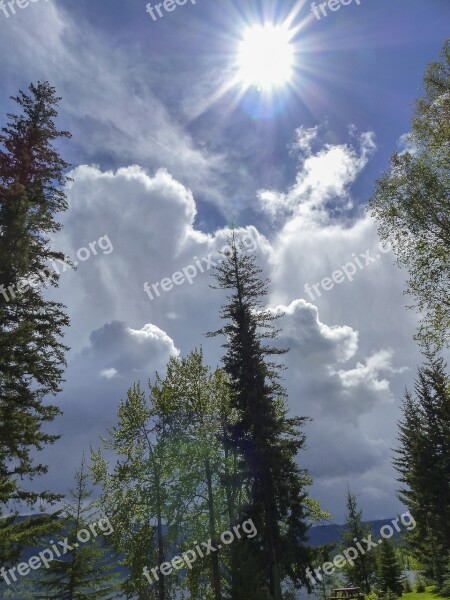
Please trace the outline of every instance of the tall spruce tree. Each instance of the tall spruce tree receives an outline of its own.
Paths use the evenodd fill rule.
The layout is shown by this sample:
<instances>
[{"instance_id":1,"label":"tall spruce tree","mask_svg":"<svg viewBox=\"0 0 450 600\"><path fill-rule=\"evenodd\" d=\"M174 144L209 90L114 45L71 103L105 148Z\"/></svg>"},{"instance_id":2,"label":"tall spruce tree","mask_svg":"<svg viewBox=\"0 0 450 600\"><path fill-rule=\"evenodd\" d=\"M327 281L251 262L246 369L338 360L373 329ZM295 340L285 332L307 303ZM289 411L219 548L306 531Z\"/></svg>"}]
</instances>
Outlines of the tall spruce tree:
<instances>
[{"instance_id":1,"label":"tall spruce tree","mask_svg":"<svg viewBox=\"0 0 450 600\"><path fill-rule=\"evenodd\" d=\"M32 596L38 600L108 600L118 597L118 588L117 577L112 568L112 553L105 542L105 538L101 534L102 530L109 535L113 532L111 521L100 516L95 502L91 500L92 492L89 488L89 475L84 457L80 468L75 474L75 488L70 491L71 503L65 503L65 513L63 522L66 532L67 542L73 550L63 558L53 560L48 569L41 571L43 577L35 583L39 589ZM83 544L79 542L78 534L84 530L89 532L92 538ZM99 537L95 537L89 526L94 525L94 530ZM99 521L103 525L101 530L97 525Z\"/></svg>"},{"instance_id":2,"label":"tall spruce tree","mask_svg":"<svg viewBox=\"0 0 450 600\"><path fill-rule=\"evenodd\" d=\"M393 545L389 540L383 539L378 551L378 583L379 589L385 593L389 591L397 596L401 596L403 592L403 573Z\"/></svg>"},{"instance_id":3,"label":"tall spruce tree","mask_svg":"<svg viewBox=\"0 0 450 600\"><path fill-rule=\"evenodd\" d=\"M425 365L419 369L414 395L406 393L403 405L403 418L399 425L400 433L399 437L400 445L396 452L394 464L400 475L398 480L402 486L398 494L400 500L407 504L418 525L408 536L418 559L425 566L427 575L433 578L439 588L442 584L446 565L446 560L450 553L450 379L446 371L446 367L442 359L429 354Z\"/></svg>"},{"instance_id":4,"label":"tall spruce tree","mask_svg":"<svg viewBox=\"0 0 450 600\"><path fill-rule=\"evenodd\" d=\"M346 525L343 537L344 548L350 547L354 547L356 542L361 542L363 538L367 538L372 532L369 525L364 525L362 521L362 511L358 509L357 500L356 496L348 488L347 497L347 514ZM357 556L354 560L354 566L347 565L345 569L345 576L348 584L351 584L361 588L366 594L370 593L372 582L373 584L376 567L375 557L369 554L363 554L359 551Z\"/></svg>"},{"instance_id":5,"label":"tall spruce tree","mask_svg":"<svg viewBox=\"0 0 450 600\"><path fill-rule=\"evenodd\" d=\"M61 228L54 216L67 208L63 187L67 180L63 172L68 166L52 145L59 138L69 137L70 133L57 130L54 123L60 98L56 97L54 89L47 82L29 86L29 94L20 91L18 96L13 98L21 110L21 114L8 114L9 122L1 129L0 138L0 517L10 502L33 504L40 502L54 502L58 497L48 491L32 492L25 489L24 482L46 472L46 466L34 462L33 453L56 441L58 436L46 434L42 425L53 420L60 412L58 408L44 401L44 397L59 392L67 348L61 342L64 327L68 325L68 319L61 304L44 298L40 276L57 286L58 274L48 270L47 262L66 259L64 255L51 249L48 236ZM12 517L1 521L2 537L1 558L8 560L18 553L22 544L28 543L36 536L38 521L17 524Z\"/></svg>"},{"instance_id":6,"label":"tall spruce tree","mask_svg":"<svg viewBox=\"0 0 450 600\"><path fill-rule=\"evenodd\" d=\"M250 491L250 503L246 511L257 527L259 535L248 542L252 554L259 562L263 575L261 589L267 586L272 600L282 600L282 580L288 578L297 585L308 584L305 573L311 555L304 544L307 533L307 495L305 488L311 482L308 474L297 465L296 458L305 441L302 430L305 418L288 418L284 389L279 381L279 365L268 358L283 354L287 351L265 344L265 340L275 340L278 332L272 324L278 317L262 307L262 300L267 294L268 281L260 278L261 269L255 265L255 257L247 253L233 231L229 241L230 249L223 254L224 260L216 269L217 288L230 291L227 304L222 308L221 317L226 323L218 330L209 334L226 336L224 366L229 378L232 405L238 412L237 422L230 425L230 443L238 449L246 461L247 479ZM232 589L232 600L239 600L239 590Z\"/></svg>"}]
</instances>

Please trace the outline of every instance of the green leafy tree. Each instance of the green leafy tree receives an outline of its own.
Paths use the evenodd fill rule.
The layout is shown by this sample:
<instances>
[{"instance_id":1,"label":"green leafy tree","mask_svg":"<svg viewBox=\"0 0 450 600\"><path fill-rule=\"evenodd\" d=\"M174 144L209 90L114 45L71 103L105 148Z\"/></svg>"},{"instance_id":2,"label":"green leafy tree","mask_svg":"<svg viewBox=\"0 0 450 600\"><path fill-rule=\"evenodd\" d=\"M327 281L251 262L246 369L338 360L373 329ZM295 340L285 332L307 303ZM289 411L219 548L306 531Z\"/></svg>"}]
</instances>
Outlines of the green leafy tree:
<instances>
[{"instance_id":1,"label":"green leafy tree","mask_svg":"<svg viewBox=\"0 0 450 600\"><path fill-rule=\"evenodd\" d=\"M228 454L223 439L227 426L233 419L229 390L224 373L219 368L213 373L203 362L202 349L191 352L186 358L172 357L169 361L165 378L157 377L156 383L151 389L152 404L164 429L165 436L175 441L179 451L178 467L179 478L171 509L178 530L182 534L185 547L192 547L194 540L218 539L218 535L234 522L235 508L231 509L232 519L228 520L230 513L229 503L243 504L242 482L237 494L239 461L238 457ZM225 565L228 561L226 548L210 555L211 576L206 579L215 600L222 600L223 594ZM193 571L188 573L186 580L192 594L197 594L202 574L205 570L203 561L197 561ZM229 486L231 480L235 484Z\"/></svg>"},{"instance_id":2,"label":"green leafy tree","mask_svg":"<svg viewBox=\"0 0 450 600\"><path fill-rule=\"evenodd\" d=\"M450 379L446 372L446 367L442 359L428 355L427 363L419 369L414 396L409 392L406 393L403 405L403 418L399 425L400 432L399 437L400 445L396 452L394 464L400 475L399 481L402 485L398 498L408 506L418 526L409 533L409 539L417 558L424 567L426 573L440 587L443 579L446 559L450 552Z\"/></svg>"},{"instance_id":3,"label":"green leafy tree","mask_svg":"<svg viewBox=\"0 0 450 600\"><path fill-rule=\"evenodd\" d=\"M138 386L133 387L119 409L119 425L112 430L104 446L125 458L117 463L112 472L100 453L94 453L95 480L102 485L101 503L108 512L113 511L116 527L113 541L117 550L125 554L124 563L131 572L124 590L131 595L138 593L140 598L169 598L174 592L187 590L191 597L219 600L225 597L234 555L233 548L225 548L195 562L192 569L179 576L175 573L165 580L160 574L158 581L147 582L143 575L143 569L163 564L169 552L178 554L210 539L217 548L219 535L237 523L234 518L245 499L246 491L239 476L241 461L236 454L228 451L223 436L233 418L229 389L224 372L219 369L213 372L203 364L202 350L195 350L186 357L169 359L165 377L157 375L155 384L151 385L148 400ZM242 590L251 589L253 574L248 572L249 583L243 585Z\"/></svg>"},{"instance_id":4,"label":"green leafy tree","mask_svg":"<svg viewBox=\"0 0 450 600\"><path fill-rule=\"evenodd\" d=\"M42 571L42 576L36 583L39 590L33 597L39 600L108 600L118 597L117 575L113 572L110 550L106 544L103 537L95 537L89 526L100 523L103 529L94 526L94 532L101 535L102 530L109 535L112 531L112 526L109 520L99 516L95 503L90 500L92 493L89 487L89 476L84 457L80 469L75 474L75 489L70 491L71 504L65 502L65 515L62 524L67 532L67 541L72 549L68 555L60 559L56 559L49 563L49 568ZM77 536L84 529L94 538L81 545Z\"/></svg>"},{"instance_id":5,"label":"green leafy tree","mask_svg":"<svg viewBox=\"0 0 450 600\"><path fill-rule=\"evenodd\" d=\"M110 538L111 544L118 553L123 553L124 557L121 563L127 567L129 574L123 586L126 596L130 598L168 600L170 596L170 584L160 575L155 586L143 577L143 569L160 565L166 561L166 554L172 539L171 530L163 527L169 520L166 510L169 497L175 490L172 472L176 463L176 447L166 443L163 427L158 430L154 412L143 391L138 384L128 390L127 399L121 401L118 412L118 424L110 430L108 438L102 438L105 449L116 454L118 458L113 466L102 456L102 451L92 452L94 481L102 486L99 502L106 514L110 515L114 523L114 531Z\"/></svg>"},{"instance_id":6,"label":"green leafy tree","mask_svg":"<svg viewBox=\"0 0 450 600\"><path fill-rule=\"evenodd\" d=\"M9 122L1 128L0 139L0 514L9 511L10 503L25 503L32 506L37 503L54 502L59 497L47 491L31 492L24 487L24 482L46 472L46 466L35 463L35 452L56 441L59 437L45 433L43 426L60 414L59 408L43 401L47 395L59 393L67 347L61 343L64 327L68 325L68 319L61 304L44 298L39 275L47 269L47 280L55 287L58 283L58 273L48 271L48 262L66 259L62 253L52 250L48 236L58 231L61 226L54 220L57 213L67 208L63 187L67 180L63 172L68 166L53 147L54 141L70 136L68 132L57 130L54 123L60 98L55 96L55 90L47 82L29 86L29 95L21 91L18 96L13 98L21 110L21 114L8 114ZM18 557L21 547L31 542L39 532L38 525L45 525L45 519L17 523L14 515L0 522L2 542L0 560L7 561Z\"/></svg>"},{"instance_id":7,"label":"green leafy tree","mask_svg":"<svg viewBox=\"0 0 450 600\"><path fill-rule=\"evenodd\" d=\"M422 317L418 338L423 344L433 346L437 349L449 344L450 322L450 72L450 40L446 40L442 53L442 61L432 63L426 72L424 96L418 100L410 141L413 149L403 153L393 153L390 170L379 180L370 204L372 213L378 221L380 237L385 241L392 243L399 266L407 268L410 277L405 291L414 298Z\"/></svg>"},{"instance_id":8,"label":"green leafy tree","mask_svg":"<svg viewBox=\"0 0 450 600\"><path fill-rule=\"evenodd\" d=\"M364 525L362 519L362 510L358 510L357 499L355 495L349 489L347 493L347 517L345 530L342 537L344 548L355 547L356 542L361 542L363 538L367 538L371 533L371 529L369 525ZM368 553L364 553L358 552L358 556L354 560L354 566L347 565L345 568L345 575L347 583L361 588L365 594L369 594L374 581L376 568L375 557Z\"/></svg>"},{"instance_id":9,"label":"green leafy tree","mask_svg":"<svg viewBox=\"0 0 450 600\"><path fill-rule=\"evenodd\" d=\"M255 257L247 254L233 232L230 242L230 251L224 253L224 261L215 269L218 288L230 291L228 301L221 311L221 316L225 323L221 329L208 335L221 335L225 337L224 367L230 381L232 406L238 413L237 422L230 425L230 441L244 458L250 497L247 513L253 520L260 534L252 540L248 540L249 554L256 558L263 574L260 587L268 586L271 598L278 600L282 599L282 581L286 578L298 584L308 585L304 569L309 565L310 552L304 544L306 540L308 511L306 487L310 482L309 475L296 464L297 454L304 444L302 429L305 418L288 418L284 390L279 381L279 366L269 358L286 352L273 346L266 345L264 341L276 338L277 332L271 323L278 317L262 307L262 300L267 293L268 282L260 279L261 270L255 265ZM240 598L238 588L231 591L232 600Z\"/></svg>"},{"instance_id":10,"label":"green leafy tree","mask_svg":"<svg viewBox=\"0 0 450 600\"><path fill-rule=\"evenodd\" d=\"M378 551L378 587L385 593L390 591L398 597L402 595L403 591L403 573L393 545L389 540L383 539Z\"/></svg>"}]
</instances>

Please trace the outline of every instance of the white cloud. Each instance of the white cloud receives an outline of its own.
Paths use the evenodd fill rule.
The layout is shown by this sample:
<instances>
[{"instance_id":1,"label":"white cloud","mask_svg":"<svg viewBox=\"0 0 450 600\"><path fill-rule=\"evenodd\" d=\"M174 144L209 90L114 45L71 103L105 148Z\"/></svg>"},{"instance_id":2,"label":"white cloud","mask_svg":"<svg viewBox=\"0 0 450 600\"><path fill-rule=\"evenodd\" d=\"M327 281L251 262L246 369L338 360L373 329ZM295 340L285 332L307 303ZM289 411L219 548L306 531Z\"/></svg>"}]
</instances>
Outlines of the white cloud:
<instances>
[{"instance_id":1,"label":"white cloud","mask_svg":"<svg viewBox=\"0 0 450 600\"><path fill-rule=\"evenodd\" d=\"M334 200L349 208L351 204L350 187L366 165L376 148L373 132L362 133L359 137L359 151L349 144L324 144L323 148L314 154L311 149L311 144L316 138L318 134L318 128L307 129L301 128L296 131L296 141L292 147L300 153L300 168L294 184L285 193L272 190L259 190L258 195L262 208L271 215L276 216L279 212L300 214L304 220L309 219L316 220L326 218L325 204Z\"/></svg>"},{"instance_id":2,"label":"white cloud","mask_svg":"<svg viewBox=\"0 0 450 600\"><path fill-rule=\"evenodd\" d=\"M96 412L103 412L94 429L99 433L114 422L117 400L131 382L151 377L156 369L162 372L168 357L203 344L207 361L214 366L222 354L220 339L206 341L203 334L219 327L218 312L227 294L209 289L211 278L207 272L197 277L192 285L179 286L151 302L143 290L144 281L157 282L201 257L215 252L227 242L225 229L207 235L195 226L196 205L193 194L165 169L150 174L138 166L123 167L115 172L103 172L96 167L82 166L75 169L69 193L70 209L64 216L64 229L55 242L73 256L75 249L107 233L115 249L110 255L92 257L75 272L63 274L58 297L68 305L73 323L68 335L75 352L68 375L70 384L63 396L63 404L69 403L72 419L77 419L76 399L85 395L84 379L94 378L97 383L88 394L91 403L98 396L98 403L90 408L93 424ZM291 348L286 357L286 383L291 411L315 418L308 428L308 452L299 458L310 466L317 480L314 489L321 496L334 473L349 477L355 487L374 487L373 481L382 481L386 494L393 485L387 448L392 447L396 418L392 386L401 391L407 381L401 367L415 363L410 351L413 325L403 307L402 283L389 255L363 271L353 282L347 282L317 299L316 306L301 297L306 282L314 283L343 264L355 253L377 244L376 228L368 216L349 223L306 222L298 212L288 219L271 241L252 227L245 229L258 244L257 260L272 281L269 303L275 313L284 313L280 343ZM92 375L83 378L73 374L84 364L92 365ZM83 435L81 426L73 432L73 443ZM389 312L385 307L387 289L392 298ZM113 403L106 413L103 407L105 401ZM393 428L386 430L385 419L389 418ZM368 298L375 301L368 308Z\"/></svg>"},{"instance_id":3,"label":"white cloud","mask_svg":"<svg viewBox=\"0 0 450 600\"><path fill-rule=\"evenodd\" d=\"M285 321L282 333L283 338L289 339L289 344L302 351L306 350L311 354L315 354L317 359L323 358L326 354L328 361L346 362L355 355L358 345L358 333L347 326L328 326L320 321L317 307L300 299L292 301L288 306L279 305L272 309L273 313L278 315L283 313L288 317ZM319 352L321 357L317 356Z\"/></svg>"},{"instance_id":4,"label":"white cloud","mask_svg":"<svg viewBox=\"0 0 450 600\"><path fill-rule=\"evenodd\" d=\"M352 389L366 387L376 392L389 390L389 381L385 378L380 378L380 374L384 373L389 374L398 374L404 372L406 368L394 368L392 364L393 356L393 352L389 350L381 350L366 359L365 364L358 362L355 368L346 371L340 370L336 372L332 370L332 373L338 375L345 389Z\"/></svg>"},{"instance_id":5,"label":"white cloud","mask_svg":"<svg viewBox=\"0 0 450 600\"><path fill-rule=\"evenodd\" d=\"M72 351L65 389L59 400L66 415L63 427L67 464L72 465L78 450L88 447L115 422L118 401L133 382L151 377L156 370L163 372L169 356L184 354L203 343L207 360L213 366L220 361L222 340L205 340L204 333L218 328L218 314L227 294L209 289L210 273L199 275L192 285L185 284L151 301L143 290L144 282L155 282L194 262L195 258L215 254L226 242L227 230L221 229L206 234L196 223L197 208L193 192L165 168L150 172L135 164L112 172L83 164L72 171L73 182L68 189L70 209L62 216L64 230L55 237L55 244L73 257L77 249L107 234L115 250L107 255L100 254L79 265L78 271L64 273L59 290L49 292L67 305L73 323L67 334ZM346 223L324 218L329 189L346 193L367 157L345 145L321 150L329 160L336 156L335 182L316 190L322 206L317 220L313 210L307 217L297 207L270 241L253 226L245 229L258 244L257 261L272 280L269 304L274 312L284 312L281 343L291 348L285 359L288 369L286 373L290 408L294 413L308 415L316 419L308 428L308 452L299 459L309 464L317 480L314 489L321 497L331 476L348 476L356 487L374 488L374 482L382 481L386 494L393 485L388 466L393 431L381 426L387 412L394 425L393 385L401 389L407 380L400 368L415 363L410 350L413 327L412 318L403 310L402 281L389 255L361 272L355 281L347 282L318 298L313 304L304 298L304 284L319 281L357 254L377 244L376 228L368 216ZM318 152L305 158L308 167L295 185L317 187ZM297 142L306 153L315 136L310 131ZM52 469L64 481L54 458Z\"/></svg>"},{"instance_id":6,"label":"white cloud","mask_svg":"<svg viewBox=\"0 0 450 600\"><path fill-rule=\"evenodd\" d=\"M100 376L107 379L111 379L115 377L118 373L118 371L114 368L110 368L108 369L104 369L100 372Z\"/></svg>"}]
</instances>

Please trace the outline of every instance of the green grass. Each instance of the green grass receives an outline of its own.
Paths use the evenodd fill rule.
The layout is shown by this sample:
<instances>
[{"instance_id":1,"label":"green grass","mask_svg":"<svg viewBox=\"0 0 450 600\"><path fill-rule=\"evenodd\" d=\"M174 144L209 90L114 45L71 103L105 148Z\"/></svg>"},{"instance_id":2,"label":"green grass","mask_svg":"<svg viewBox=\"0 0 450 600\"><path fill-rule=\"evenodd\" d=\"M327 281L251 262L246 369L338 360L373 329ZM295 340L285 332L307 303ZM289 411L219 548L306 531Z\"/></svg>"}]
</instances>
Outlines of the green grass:
<instances>
[{"instance_id":1,"label":"green grass","mask_svg":"<svg viewBox=\"0 0 450 600\"><path fill-rule=\"evenodd\" d=\"M401 598L405 600L446 600L441 596L433 592L433 586L427 586L425 592L419 593L414 591L409 593L404 593Z\"/></svg>"}]
</instances>

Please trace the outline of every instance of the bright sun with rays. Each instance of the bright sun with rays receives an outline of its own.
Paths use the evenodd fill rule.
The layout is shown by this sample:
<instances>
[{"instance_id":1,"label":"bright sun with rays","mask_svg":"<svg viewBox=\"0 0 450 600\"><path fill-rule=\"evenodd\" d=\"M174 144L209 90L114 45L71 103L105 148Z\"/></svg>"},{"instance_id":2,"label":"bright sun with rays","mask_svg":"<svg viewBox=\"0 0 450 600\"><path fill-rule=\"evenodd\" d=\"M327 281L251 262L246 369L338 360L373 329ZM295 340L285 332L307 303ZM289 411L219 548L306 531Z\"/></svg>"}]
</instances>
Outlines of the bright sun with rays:
<instances>
[{"instance_id":1,"label":"bright sun with rays","mask_svg":"<svg viewBox=\"0 0 450 600\"><path fill-rule=\"evenodd\" d=\"M261 90L268 91L288 83L292 79L294 58L294 49L291 43L292 33L284 26L276 26L272 24L265 24L251 27L247 29L239 46L237 61L238 78L245 87L255 86Z\"/></svg>"}]
</instances>

